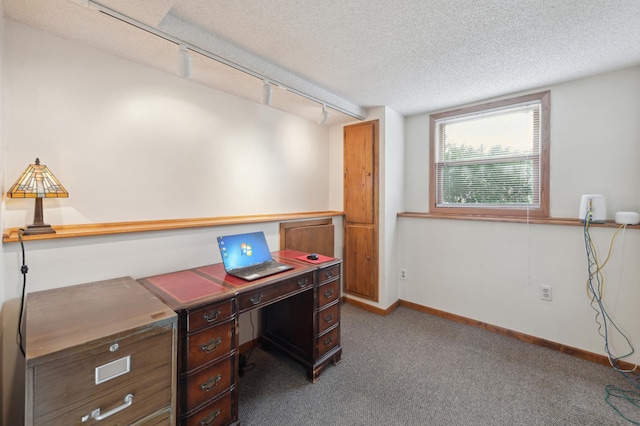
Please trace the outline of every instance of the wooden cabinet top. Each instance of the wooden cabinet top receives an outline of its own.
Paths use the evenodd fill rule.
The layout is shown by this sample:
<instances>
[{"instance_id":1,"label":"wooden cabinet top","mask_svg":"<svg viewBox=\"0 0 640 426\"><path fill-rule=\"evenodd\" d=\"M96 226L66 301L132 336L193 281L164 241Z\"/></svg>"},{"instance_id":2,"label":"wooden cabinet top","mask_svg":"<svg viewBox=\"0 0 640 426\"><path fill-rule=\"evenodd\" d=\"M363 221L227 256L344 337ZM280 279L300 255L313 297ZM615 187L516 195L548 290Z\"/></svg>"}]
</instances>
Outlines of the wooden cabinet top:
<instances>
[{"instance_id":1,"label":"wooden cabinet top","mask_svg":"<svg viewBox=\"0 0 640 426\"><path fill-rule=\"evenodd\" d=\"M90 349L93 343L106 344L108 339L121 338L154 327L163 326L177 321L177 315L156 297L132 278L124 277L115 279L36 292L27 295L26 304L26 362L29 367L45 362L52 357L59 357Z\"/></svg>"},{"instance_id":2,"label":"wooden cabinet top","mask_svg":"<svg viewBox=\"0 0 640 426\"><path fill-rule=\"evenodd\" d=\"M240 293L246 292L312 271L318 268L340 262L340 260L331 258L323 262L312 262L305 259L307 253L291 250L282 250L271 254L276 261L293 265L294 269L250 282L227 274L222 263L214 264L181 271L144 278L138 281L155 294L173 309L179 311L200 305L230 298Z\"/></svg>"}]
</instances>

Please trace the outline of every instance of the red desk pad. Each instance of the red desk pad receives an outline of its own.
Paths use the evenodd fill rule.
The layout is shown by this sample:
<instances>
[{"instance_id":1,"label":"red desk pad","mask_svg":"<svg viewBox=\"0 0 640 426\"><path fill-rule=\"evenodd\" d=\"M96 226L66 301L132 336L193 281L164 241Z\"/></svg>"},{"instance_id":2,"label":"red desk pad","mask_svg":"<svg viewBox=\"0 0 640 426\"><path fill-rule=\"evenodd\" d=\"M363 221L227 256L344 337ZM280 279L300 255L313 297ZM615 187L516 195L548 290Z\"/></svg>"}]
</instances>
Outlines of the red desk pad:
<instances>
[{"instance_id":1,"label":"red desk pad","mask_svg":"<svg viewBox=\"0 0 640 426\"><path fill-rule=\"evenodd\" d=\"M239 287L245 286L251 284L251 282L229 275L226 272L223 264L219 263L219 264L210 265L205 267L197 268L197 272L203 274L223 283L228 286Z\"/></svg>"},{"instance_id":2,"label":"red desk pad","mask_svg":"<svg viewBox=\"0 0 640 426\"><path fill-rule=\"evenodd\" d=\"M181 271L147 278L145 279L175 300L182 303L203 297L214 295L230 291L222 285L214 282L191 271Z\"/></svg>"},{"instance_id":3,"label":"red desk pad","mask_svg":"<svg viewBox=\"0 0 640 426\"><path fill-rule=\"evenodd\" d=\"M307 258L307 255L297 256L296 259L304 261L309 263L316 264L322 263L324 262L336 260L334 258L318 254L318 259L314 260L310 259Z\"/></svg>"}]
</instances>

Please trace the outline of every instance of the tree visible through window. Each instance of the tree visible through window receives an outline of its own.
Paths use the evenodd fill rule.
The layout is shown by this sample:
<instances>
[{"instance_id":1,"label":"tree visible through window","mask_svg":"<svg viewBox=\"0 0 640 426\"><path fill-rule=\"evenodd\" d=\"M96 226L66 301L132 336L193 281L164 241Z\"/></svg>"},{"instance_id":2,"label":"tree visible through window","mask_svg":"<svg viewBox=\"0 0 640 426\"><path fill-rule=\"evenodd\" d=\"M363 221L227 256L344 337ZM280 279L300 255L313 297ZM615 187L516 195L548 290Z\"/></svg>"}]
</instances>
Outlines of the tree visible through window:
<instances>
[{"instance_id":1,"label":"tree visible through window","mask_svg":"<svg viewBox=\"0 0 640 426\"><path fill-rule=\"evenodd\" d=\"M431 176L430 195L432 212L464 214L548 216L549 91L487 104L440 113L431 116Z\"/></svg>"}]
</instances>

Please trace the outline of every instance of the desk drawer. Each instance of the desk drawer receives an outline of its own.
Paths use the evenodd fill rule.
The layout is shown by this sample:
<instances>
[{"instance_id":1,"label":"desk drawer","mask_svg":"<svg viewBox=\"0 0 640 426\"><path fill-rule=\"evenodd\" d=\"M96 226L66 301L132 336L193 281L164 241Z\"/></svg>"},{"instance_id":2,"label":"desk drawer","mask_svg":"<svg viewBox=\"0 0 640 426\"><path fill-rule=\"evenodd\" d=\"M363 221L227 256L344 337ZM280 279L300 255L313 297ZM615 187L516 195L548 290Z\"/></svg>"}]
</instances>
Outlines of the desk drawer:
<instances>
[{"instance_id":1,"label":"desk drawer","mask_svg":"<svg viewBox=\"0 0 640 426\"><path fill-rule=\"evenodd\" d=\"M35 367L37 378L34 385L35 407L34 417L39 417L60 407L66 407L82 401L113 392L161 371L166 376L159 376L158 380L163 380L167 387L171 386L172 340L172 329L168 328L165 332L144 338L149 332L118 342L119 348L113 352L109 350L111 342L105 343L103 351L97 354L83 353L55 362L46 363ZM115 361L124 359L129 356L129 371L96 385L96 369ZM138 397L135 402L141 401Z\"/></svg>"},{"instance_id":2,"label":"desk drawer","mask_svg":"<svg viewBox=\"0 0 640 426\"><path fill-rule=\"evenodd\" d=\"M318 270L318 282L321 283L334 279L338 278L340 275L340 264Z\"/></svg>"},{"instance_id":3,"label":"desk drawer","mask_svg":"<svg viewBox=\"0 0 640 426\"><path fill-rule=\"evenodd\" d=\"M335 324L339 323L340 319L340 309L339 302L333 305L317 312L318 318L318 334L322 334L326 330L330 328Z\"/></svg>"},{"instance_id":4,"label":"desk drawer","mask_svg":"<svg viewBox=\"0 0 640 426\"><path fill-rule=\"evenodd\" d=\"M317 308L321 308L327 305L336 300L339 296L339 289L340 281L336 279L336 280L329 282L318 287Z\"/></svg>"},{"instance_id":5,"label":"desk drawer","mask_svg":"<svg viewBox=\"0 0 640 426\"><path fill-rule=\"evenodd\" d=\"M186 371L190 371L209 362L227 355L233 347L235 335L235 321L230 321L193 334L186 337L186 341L188 356L186 364Z\"/></svg>"},{"instance_id":6,"label":"desk drawer","mask_svg":"<svg viewBox=\"0 0 640 426\"><path fill-rule=\"evenodd\" d=\"M298 292L306 288L311 288L313 284L313 280L312 273L308 273L285 281L280 284L263 287L239 296L239 304L241 312L264 305L287 296Z\"/></svg>"},{"instance_id":7,"label":"desk drawer","mask_svg":"<svg viewBox=\"0 0 640 426\"><path fill-rule=\"evenodd\" d=\"M182 397L185 401L188 412L203 404L208 400L212 400L225 391L229 389L234 380L235 357L233 356L221 361L206 369L183 379L182 389L186 389Z\"/></svg>"},{"instance_id":8,"label":"desk drawer","mask_svg":"<svg viewBox=\"0 0 640 426\"><path fill-rule=\"evenodd\" d=\"M333 348L339 345L340 341L340 328L339 326L325 334L316 338L316 348L318 355L316 358L320 358L328 352Z\"/></svg>"},{"instance_id":9,"label":"desk drawer","mask_svg":"<svg viewBox=\"0 0 640 426\"><path fill-rule=\"evenodd\" d=\"M232 409L232 397L236 391L234 390L227 393L195 413L191 414L182 424L188 426L193 426L226 425L237 416Z\"/></svg>"},{"instance_id":10,"label":"desk drawer","mask_svg":"<svg viewBox=\"0 0 640 426\"><path fill-rule=\"evenodd\" d=\"M221 303L208 305L204 307L189 312L187 316L187 332L192 332L205 327L221 322L230 318L234 315L233 304L234 306L234 298Z\"/></svg>"}]
</instances>

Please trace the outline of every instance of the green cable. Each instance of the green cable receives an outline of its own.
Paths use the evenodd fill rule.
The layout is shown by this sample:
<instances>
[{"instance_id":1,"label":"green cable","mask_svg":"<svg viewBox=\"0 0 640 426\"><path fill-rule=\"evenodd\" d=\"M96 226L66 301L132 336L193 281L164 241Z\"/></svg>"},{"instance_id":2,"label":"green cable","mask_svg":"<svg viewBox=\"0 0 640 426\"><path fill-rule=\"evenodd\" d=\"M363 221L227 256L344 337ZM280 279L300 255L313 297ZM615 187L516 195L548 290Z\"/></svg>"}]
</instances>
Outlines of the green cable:
<instances>
[{"instance_id":1,"label":"green cable","mask_svg":"<svg viewBox=\"0 0 640 426\"><path fill-rule=\"evenodd\" d=\"M640 422L635 421L631 419L626 416L615 406L612 403L609 399L612 397L619 398L625 400L635 406L640 408L640 393L633 391L621 389L616 387L612 385L605 385L605 402L611 407L623 418L631 423L635 425L640 425Z\"/></svg>"}]
</instances>

